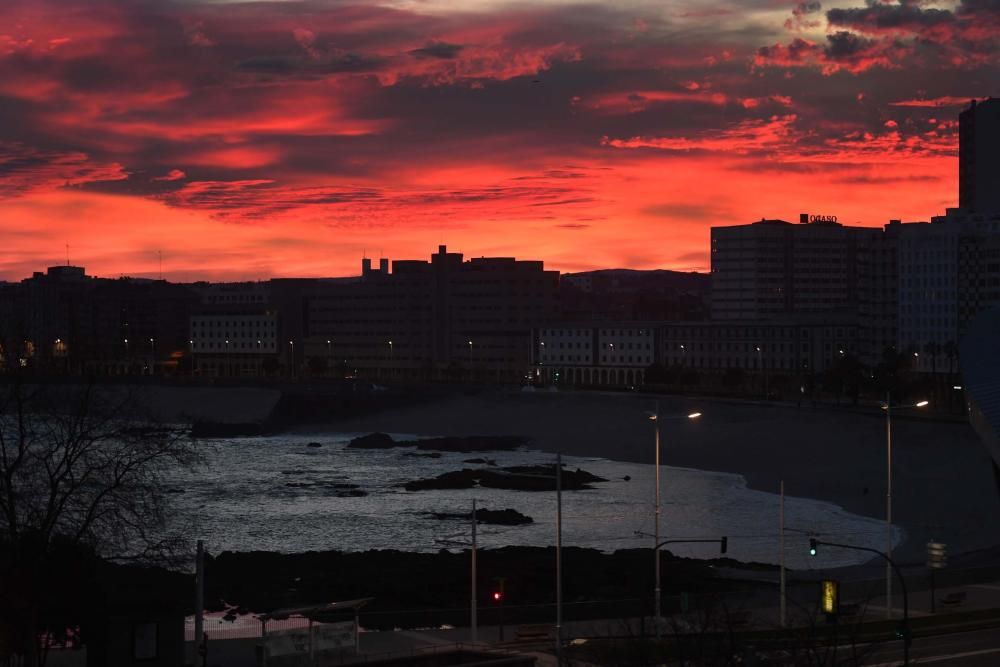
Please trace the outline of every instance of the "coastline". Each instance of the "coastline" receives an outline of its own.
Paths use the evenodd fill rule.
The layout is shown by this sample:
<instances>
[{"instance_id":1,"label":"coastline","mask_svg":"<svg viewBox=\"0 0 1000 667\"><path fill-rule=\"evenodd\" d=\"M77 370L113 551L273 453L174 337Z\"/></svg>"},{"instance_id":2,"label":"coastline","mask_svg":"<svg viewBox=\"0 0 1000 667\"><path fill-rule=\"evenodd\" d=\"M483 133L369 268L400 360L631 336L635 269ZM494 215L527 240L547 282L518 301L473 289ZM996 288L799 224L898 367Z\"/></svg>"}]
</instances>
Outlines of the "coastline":
<instances>
[{"instance_id":1,"label":"coastline","mask_svg":"<svg viewBox=\"0 0 1000 667\"><path fill-rule=\"evenodd\" d=\"M885 429L878 415L827 406L800 407L630 393L538 392L487 389L469 393L291 429L295 433L386 431L426 436L513 435L530 437L532 449L581 457L600 457L622 462L652 463L654 433L645 413L659 401L664 426L661 444L663 465L741 474L750 488L775 494L783 478L787 495L829 501L853 513L877 519L884 517L885 487ZM986 549L1000 543L1000 503L986 451L968 424L949 421L905 418L904 414L894 421L894 520L909 536L898 552L904 560L922 560L923 543L931 538L948 542L956 554ZM697 421L667 419L697 410L705 415ZM939 482L953 491L946 497L934 493Z\"/></svg>"}]
</instances>

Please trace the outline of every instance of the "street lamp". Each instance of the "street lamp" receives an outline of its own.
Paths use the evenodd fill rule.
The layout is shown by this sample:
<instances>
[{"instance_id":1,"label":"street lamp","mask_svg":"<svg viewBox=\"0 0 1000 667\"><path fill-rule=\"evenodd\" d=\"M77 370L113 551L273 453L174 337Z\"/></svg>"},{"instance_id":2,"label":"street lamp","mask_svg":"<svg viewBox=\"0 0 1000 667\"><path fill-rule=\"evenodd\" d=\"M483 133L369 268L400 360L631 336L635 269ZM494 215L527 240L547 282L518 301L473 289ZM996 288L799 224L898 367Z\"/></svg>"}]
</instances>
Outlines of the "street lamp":
<instances>
[{"instance_id":1,"label":"street lamp","mask_svg":"<svg viewBox=\"0 0 1000 667\"><path fill-rule=\"evenodd\" d=\"M295 363L294 344L294 340L289 340L290 353L289 368L291 377L294 377L295 371Z\"/></svg>"},{"instance_id":2,"label":"street lamp","mask_svg":"<svg viewBox=\"0 0 1000 667\"><path fill-rule=\"evenodd\" d=\"M891 559L893 543L892 536L892 428L891 421L892 409L921 408L928 406L930 401L922 400L913 404L893 405L891 401L891 392L887 391L885 401L880 407L886 412L886 437L887 471L886 510L886 537L887 541L886 552L887 563L886 570L886 619L892 619L892 574Z\"/></svg>"},{"instance_id":3,"label":"street lamp","mask_svg":"<svg viewBox=\"0 0 1000 667\"><path fill-rule=\"evenodd\" d=\"M664 419L687 419L692 420L701 417L701 412L694 412L684 415L673 415L669 417L660 416L659 405L657 401L655 413L647 413L648 418L654 422L655 452L655 498L654 521L654 570L655 574L654 589L655 624L657 640L661 637L661 574L659 550L660 542L659 538L660 532L661 500L660 481L661 442L660 431L660 422Z\"/></svg>"}]
</instances>

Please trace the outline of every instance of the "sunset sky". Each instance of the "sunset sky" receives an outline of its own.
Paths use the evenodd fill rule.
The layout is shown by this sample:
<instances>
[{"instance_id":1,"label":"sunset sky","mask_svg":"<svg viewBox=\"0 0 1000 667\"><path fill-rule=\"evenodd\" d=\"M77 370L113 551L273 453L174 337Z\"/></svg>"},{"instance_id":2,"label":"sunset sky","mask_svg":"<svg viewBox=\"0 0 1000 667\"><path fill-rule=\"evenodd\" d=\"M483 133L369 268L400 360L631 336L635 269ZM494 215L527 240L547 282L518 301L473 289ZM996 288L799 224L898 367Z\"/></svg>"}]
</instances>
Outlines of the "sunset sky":
<instances>
[{"instance_id":1,"label":"sunset sky","mask_svg":"<svg viewBox=\"0 0 1000 667\"><path fill-rule=\"evenodd\" d=\"M847 224L882 225L891 218L926 219L957 203L957 115L970 98L1000 94L1000 0L861 2L741 0L607 2L458 0L224 2L205 0L3 0L0 14L0 279L16 280L67 258L98 276L156 276L161 252L164 277L176 280L356 275L361 257L426 258L440 243L471 256L496 255L545 260L549 267L567 271L614 267L707 270L710 225L747 223L765 216L796 220L799 211L834 215Z\"/></svg>"}]
</instances>

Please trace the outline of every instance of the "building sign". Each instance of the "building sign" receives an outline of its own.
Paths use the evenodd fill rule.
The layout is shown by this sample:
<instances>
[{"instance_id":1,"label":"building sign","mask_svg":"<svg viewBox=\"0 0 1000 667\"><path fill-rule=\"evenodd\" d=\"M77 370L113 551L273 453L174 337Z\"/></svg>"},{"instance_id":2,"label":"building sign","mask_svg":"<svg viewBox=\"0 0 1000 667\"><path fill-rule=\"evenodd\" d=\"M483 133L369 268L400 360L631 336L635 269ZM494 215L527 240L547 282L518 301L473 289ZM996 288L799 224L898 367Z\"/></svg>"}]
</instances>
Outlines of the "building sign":
<instances>
[{"instance_id":1,"label":"building sign","mask_svg":"<svg viewBox=\"0 0 1000 667\"><path fill-rule=\"evenodd\" d=\"M836 614L838 609L838 585L836 581L828 580L822 581L822 591L821 604L822 610L825 614L830 615Z\"/></svg>"},{"instance_id":2,"label":"building sign","mask_svg":"<svg viewBox=\"0 0 1000 667\"><path fill-rule=\"evenodd\" d=\"M838 223L838 218L834 215L818 215L816 214L800 213L800 223L804 224L809 223Z\"/></svg>"}]
</instances>

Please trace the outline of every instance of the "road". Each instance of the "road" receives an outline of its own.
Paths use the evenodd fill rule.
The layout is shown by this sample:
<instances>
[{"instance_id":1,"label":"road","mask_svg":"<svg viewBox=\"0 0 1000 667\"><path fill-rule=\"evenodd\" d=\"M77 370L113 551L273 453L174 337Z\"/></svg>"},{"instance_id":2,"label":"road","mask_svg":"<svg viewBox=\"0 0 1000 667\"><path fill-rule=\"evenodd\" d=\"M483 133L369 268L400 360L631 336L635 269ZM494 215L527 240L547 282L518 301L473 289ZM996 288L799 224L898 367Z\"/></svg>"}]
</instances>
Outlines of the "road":
<instances>
[{"instance_id":1,"label":"road","mask_svg":"<svg viewBox=\"0 0 1000 667\"><path fill-rule=\"evenodd\" d=\"M993 667L1000 664L1000 629L990 629L961 632L914 639L910 651L910 665L934 664L941 665L957 665L965 667ZM838 646L838 661L834 664L855 665L870 667L892 667L903 664L902 642L895 641L876 644L860 645L854 648L860 659L856 663L852 656L852 646Z\"/></svg>"}]
</instances>

